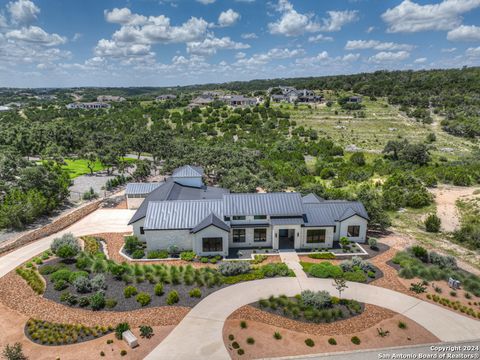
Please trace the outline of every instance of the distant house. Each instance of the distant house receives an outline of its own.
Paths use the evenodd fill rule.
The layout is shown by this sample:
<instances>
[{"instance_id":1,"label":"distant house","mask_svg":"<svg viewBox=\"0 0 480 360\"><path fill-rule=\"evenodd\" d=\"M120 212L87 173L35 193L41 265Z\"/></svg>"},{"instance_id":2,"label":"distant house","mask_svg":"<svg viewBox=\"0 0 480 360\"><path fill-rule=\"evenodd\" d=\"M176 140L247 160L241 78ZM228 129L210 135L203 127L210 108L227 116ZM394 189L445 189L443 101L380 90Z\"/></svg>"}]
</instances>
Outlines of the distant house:
<instances>
[{"instance_id":1,"label":"distant house","mask_svg":"<svg viewBox=\"0 0 480 360\"><path fill-rule=\"evenodd\" d=\"M243 95L227 95L222 97L218 100L220 100L224 102L228 105L233 107L244 106L254 106L260 102L257 98L244 97Z\"/></svg>"},{"instance_id":2,"label":"distant house","mask_svg":"<svg viewBox=\"0 0 480 360\"><path fill-rule=\"evenodd\" d=\"M0 112L5 111L9 111L10 109L10 107L6 106L0 105Z\"/></svg>"},{"instance_id":3,"label":"distant house","mask_svg":"<svg viewBox=\"0 0 480 360\"><path fill-rule=\"evenodd\" d=\"M107 103L99 102L87 102L83 103L77 102L75 103L71 103L66 105L67 110L68 109L106 109L111 107L111 105Z\"/></svg>"},{"instance_id":4,"label":"distant house","mask_svg":"<svg viewBox=\"0 0 480 360\"><path fill-rule=\"evenodd\" d=\"M174 100L178 97L176 95L172 94L164 94L156 97L157 102L158 101Z\"/></svg>"},{"instance_id":5,"label":"distant house","mask_svg":"<svg viewBox=\"0 0 480 360\"><path fill-rule=\"evenodd\" d=\"M321 102L323 98L322 96L317 96L314 91L305 89L299 90L293 87L287 86L279 86L278 88L281 90L282 94L272 94L270 98L272 102L277 102L275 103L283 102L296 103L294 102L305 103L310 103ZM274 88L270 88L268 91L269 95L273 90Z\"/></svg>"},{"instance_id":6,"label":"distant house","mask_svg":"<svg viewBox=\"0 0 480 360\"><path fill-rule=\"evenodd\" d=\"M180 250L193 250L200 256L219 255L226 256L231 248L251 248L266 247L274 249L313 249L333 247L333 242L345 236L352 241L363 243L366 241L366 234L369 217L362 203L357 201L325 200L313 194L302 197L300 193L292 192L264 193L231 193L226 189L203 185L203 172L201 168L188 165L175 170L165 182L154 185L152 191L145 197L145 192L149 190L147 184L128 184L127 189L127 197L139 196L138 209L129 222L133 227L133 233L147 245L147 250L165 249L173 245L177 246Z\"/></svg>"},{"instance_id":7,"label":"distant house","mask_svg":"<svg viewBox=\"0 0 480 360\"><path fill-rule=\"evenodd\" d=\"M190 110L196 107L204 107L210 104L214 101L214 98L210 97L206 97L200 96L192 100L188 106L188 110L189 108Z\"/></svg>"},{"instance_id":8,"label":"distant house","mask_svg":"<svg viewBox=\"0 0 480 360\"><path fill-rule=\"evenodd\" d=\"M348 100L349 103L361 103L362 101L362 97L358 96L350 96Z\"/></svg>"},{"instance_id":9,"label":"distant house","mask_svg":"<svg viewBox=\"0 0 480 360\"><path fill-rule=\"evenodd\" d=\"M105 95L101 95L97 97L97 101L100 102L122 102L127 100L125 98L120 96Z\"/></svg>"}]
</instances>

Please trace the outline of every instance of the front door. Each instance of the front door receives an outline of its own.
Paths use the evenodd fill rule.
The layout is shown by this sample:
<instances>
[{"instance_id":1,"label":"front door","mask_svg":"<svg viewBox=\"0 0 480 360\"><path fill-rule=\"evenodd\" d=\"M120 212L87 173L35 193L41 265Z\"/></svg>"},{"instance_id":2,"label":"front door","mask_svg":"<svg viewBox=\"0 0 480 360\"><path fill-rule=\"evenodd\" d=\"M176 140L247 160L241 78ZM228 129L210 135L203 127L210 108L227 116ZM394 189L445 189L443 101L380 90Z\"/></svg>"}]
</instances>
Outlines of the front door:
<instances>
[{"instance_id":1,"label":"front door","mask_svg":"<svg viewBox=\"0 0 480 360\"><path fill-rule=\"evenodd\" d=\"M293 229L279 229L278 235L279 237L279 249L294 249L295 239L295 230Z\"/></svg>"}]
</instances>

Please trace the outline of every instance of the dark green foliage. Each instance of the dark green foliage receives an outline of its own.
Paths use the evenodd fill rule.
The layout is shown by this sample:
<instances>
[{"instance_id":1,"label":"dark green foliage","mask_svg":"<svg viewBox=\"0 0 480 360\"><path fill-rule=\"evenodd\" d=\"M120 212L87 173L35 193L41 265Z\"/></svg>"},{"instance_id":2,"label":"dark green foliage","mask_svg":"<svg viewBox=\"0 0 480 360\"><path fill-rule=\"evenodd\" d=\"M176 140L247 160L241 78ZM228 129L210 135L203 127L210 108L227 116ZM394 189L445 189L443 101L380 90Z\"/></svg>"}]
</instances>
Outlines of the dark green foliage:
<instances>
[{"instance_id":1,"label":"dark green foliage","mask_svg":"<svg viewBox=\"0 0 480 360\"><path fill-rule=\"evenodd\" d=\"M154 294L158 296L160 296L164 294L163 284L161 283L159 283L155 285L154 290Z\"/></svg>"},{"instance_id":2,"label":"dark green foliage","mask_svg":"<svg viewBox=\"0 0 480 360\"><path fill-rule=\"evenodd\" d=\"M256 342L255 341L253 337L248 337L246 340L247 344L252 345Z\"/></svg>"},{"instance_id":3,"label":"dark green foliage","mask_svg":"<svg viewBox=\"0 0 480 360\"><path fill-rule=\"evenodd\" d=\"M122 336L123 332L130 330L130 326L129 323L125 322L118 324L115 329L115 335L118 340L122 340Z\"/></svg>"},{"instance_id":4,"label":"dark green foliage","mask_svg":"<svg viewBox=\"0 0 480 360\"><path fill-rule=\"evenodd\" d=\"M330 264L332 263L327 262L323 262L321 263L315 264L310 268L309 273L311 275L315 277L322 278L333 278L342 276L342 269L338 266Z\"/></svg>"},{"instance_id":5,"label":"dark green foliage","mask_svg":"<svg viewBox=\"0 0 480 360\"><path fill-rule=\"evenodd\" d=\"M167 294L166 303L169 305L173 305L179 301L179 296L177 291L173 290Z\"/></svg>"},{"instance_id":6,"label":"dark green foliage","mask_svg":"<svg viewBox=\"0 0 480 360\"><path fill-rule=\"evenodd\" d=\"M142 244L137 237L132 235L133 236L129 236L125 237L125 240L124 249L127 254L132 255L135 251L139 250L143 250Z\"/></svg>"},{"instance_id":7,"label":"dark green foliage","mask_svg":"<svg viewBox=\"0 0 480 360\"><path fill-rule=\"evenodd\" d=\"M351 339L351 342L356 345L358 345L362 342L361 341L357 336L353 336Z\"/></svg>"},{"instance_id":8,"label":"dark green foliage","mask_svg":"<svg viewBox=\"0 0 480 360\"><path fill-rule=\"evenodd\" d=\"M431 214L426 218L425 223L426 231L435 233L440 231L441 220L438 216L434 214Z\"/></svg>"},{"instance_id":9,"label":"dark green foliage","mask_svg":"<svg viewBox=\"0 0 480 360\"><path fill-rule=\"evenodd\" d=\"M248 326L247 327L247 323L246 321L242 321L240 322L240 326L242 329L246 329Z\"/></svg>"},{"instance_id":10,"label":"dark green foliage","mask_svg":"<svg viewBox=\"0 0 480 360\"><path fill-rule=\"evenodd\" d=\"M328 341L329 344L332 345L337 345L337 341L333 338L329 338Z\"/></svg>"},{"instance_id":11,"label":"dark green foliage","mask_svg":"<svg viewBox=\"0 0 480 360\"><path fill-rule=\"evenodd\" d=\"M406 323L405 323L401 321L398 322L398 327L401 329L406 329L407 327Z\"/></svg>"},{"instance_id":12,"label":"dark green foliage","mask_svg":"<svg viewBox=\"0 0 480 360\"><path fill-rule=\"evenodd\" d=\"M234 349L238 349L240 348L240 344L239 346L238 342L234 341L233 343L232 341L232 348Z\"/></svg>"},{"instance_id":13,"label":"dark green foliage","mask_svg":"<svg viewBox=\"0 0 480 360\"><path fill-rule=\"evenodd\" d=\"M23 354L23 351L22 346L20 343L16 343L13 345L7 344L3 350L2 355L6 360L28 360L28 357Z\"/></svg>"},{"instance_id":14,"label":"dark green foliage","mask_svg":"<svg viewBox=\"0 0 480 360\"><path fill-rule=\"evenodd\" d=\"M414 246L410 248L412 249L410 249L413 255L423 261L426 262L428 261L428 252L424 247L417 245Z\"/></svg>"},{"instance_id":15,"label":"dark green foliage","mask_svg":"<svg viewBox=\"0 0 480 360\"><path fill-rule=\"evenodd\" d=\"M136 295L138 293L137 289L133 286L128 286L124 288L124 294L125 298L129 298Z\"/></svg>"},{"instance_id":16,"label":"dark green foliage","mask_svg":"<svg viewBox=\"0 0 480 360\"><path fill-rule=\"evenodd\" d=\"M310 338L308 338L305 340L305 344L309 347L313 347L315 345L314 341Z\"/></svg>"},{"instance_id":17,"label":"dark green foliage","mask_svg":"<svg viewBox=\"0 0 480 360\"><path fill-rule=\"evenodd\" d=\"M282 336L280 332L275 332L273 336L276 340L278 340L282 339Z\"/></svg>"},{"instance_id":18,"label":"dark green foliage","mask_svg":"<svg viewBox=\"0 0 480 360\"><path fill-rule=\"evenodd\" d=\"M131 255L132 258L135 259L141 259L145 257L145 253L143 249L137 249L139 250L135 250Z\"/></svg>"},{"instance_id":19,"label":"dark green foliage","mask_svg":"<svg viewBox=\"0 0 480 360\"><path fill-rule=\"evenodd\" d=\"M75 257L79 253L81 249L77 239L73 235L69 233L62 236L62 237L54 239L51 245L51 249L53 253L62 258L67 259Z\"/></svg>"},{"instance_id":20,"label":"dark green foliage","mask_svg":"<svg viewBox=\"0 0 480 360\"><path fill-rule=\"evenodd\" d=\"M153 330L151 326L149 326L143 325L139 327L140 331L140 335L142 338L146 338L149 339L154 335Z\"/></svg>"},{"instance_id":21,"label":"dark green foliage","mask_svg":"<svg viewBox=\"0 0 480 360\"><path fill-rule=\"evenodd\" d=\"M16 273L21 276L34 291L38 294L43 294L45 290L45 286L43 281L37 271L31 268L30 269L21 267L20 267L16 269Z\"/></svg>"},{"instance_id":22,"label":"dark green foliage","mask_svg":"<svg viewBox=\"0 0 480 360\"><path fill-rule=\"evenodd\" d=\"M136 296L136 300L142 307L147 305L151 302L151 298L149 294L144 292L141 293L140 293Z\"/></svg>"},{"instance_id":23,"label":"dark green foliage","mask_svg":"<svg viewBox=\"0 0 480 360\"><path fill-rule=\"evenodd\" d=\"M92 310L100 310L104 308L106 303L105 297L103 293L104 292L98 292L94 294L89 299Z\"/></svg>"},{"instance_id":24,"label":"dark green foliage","mask_svg":"<svg viewBox=\"0 0 480 360\"><path fill-rule=\"evenodd\" d=\"M169 257L169 255L168 251L164 250L152 250L154 251L149 251L147 254L147 259L164 259ZM131 255L135 255L137 250Z\"/></svg>"},{"instance_id":25,"label":"dark green foliage","mask_svg":"<svg viewBox=\"0 0 480 360\"><path fill-rule=\"evenodd\" d=\"M186 261L192 261L194 260L196 256L195 252L191 251L180 252L180 259Z\"/></svg>"},{"instance_id":26,"label":"dark green foliage","mask_svg":"<svg viewBox=\"0 0 480 360\"><path fill-rule=\"evenodd\" d=\"M321 253L317 253L309 254L308 257L314 259L335 259L336 257L333 253L329 252L319 252Z\"/></svg>"},{"instance_id":27,"label":"dark green foliage","mask_svg":"<svg viewBox=\"0 0 480 360\"><path fill-rule=\"evenodd\" d=\"M200 298L202 295L201 290L199 288L195 288L191 290L190 291L189 293L190 297L196 298Z\"/></svg>"},{"instance_id":28,"label":"dark green foliage","mask_svg":"<svg viewBox=\"0 0 480 360\"><path fill-rule=\"evenodd\" d=\"M410 287L410 290L418 294L423 293L426 291L426 287L421 283L412 283Z\"/></svg>"},{"instance_id":29,"label":"dark green foliage","mask_svg":"<svg viewBox=\"0 0 480 360\"><path fill-rule=\"evenodd\" d=\"M425 187L418 179L411 175L398 173L389 177L383 185L383 195L386 208L394 210L404 207L420 208L429 204L432 202L432 196Z\"/></svg>"}]
</instances>

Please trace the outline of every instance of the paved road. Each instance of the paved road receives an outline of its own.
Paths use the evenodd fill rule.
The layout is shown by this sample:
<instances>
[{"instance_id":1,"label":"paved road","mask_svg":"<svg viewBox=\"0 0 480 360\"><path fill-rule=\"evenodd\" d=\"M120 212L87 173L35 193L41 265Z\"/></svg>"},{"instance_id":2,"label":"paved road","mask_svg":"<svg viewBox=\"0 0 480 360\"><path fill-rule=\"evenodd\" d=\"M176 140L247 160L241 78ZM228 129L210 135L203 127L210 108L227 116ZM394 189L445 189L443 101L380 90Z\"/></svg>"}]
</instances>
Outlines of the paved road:
<instances>
[{"instance_id":1,"label":"paved road","mask_svg":"<svg viewBox=\"0 0 480 360\"><path fill-rule=\"evenodd\" d=\"M126 225L136 210L112 209L100 209L91 213L81 220L75 223L66 229L55 234L32 243L5 255L0 258L0 278L22 263L48 249L52 240L57 237L61 236L62 234L70 232L77 236L106 232L126 232L132 230L131 226Z\"/></svg>"},{"instance_id":2,"label":"paved road","mask_svg":"<svg viewBox=\"0 0 480 360\"><path fill-rule=\"evenodd\" d=\"M240 307L270 296L284 294L288 296L294 296L304 289L321 290L327 290L332 294L336 292L331 279L299 278L275 278L246 282L227 287L211 294L194 307L166 339L153 350L145 359L152 360L157 359L168 360L172 359L180 360L197 359L221 360L228 359L229 355L224 345L222 334L224 322L231 313ZM446 309L400 293L383 288L359 283L348 283L349 288L343 293L345 298L351 298L387 308L397 312L417 322L443 341L464 341L480 339L480 322L455 313Z\"/></svg>"},{"instance_id":3,"label":"paved road","mask_svg":"<svg viewBox=\"0 0 480 360\"><path fill-rule=\"evenodd\" d=\"M272 358L269 360L285 360L289 359L304 360L322 360L326 359L341 360L357 360L398 359L402 356L407 359L418 359L423 355L432 354L437 357L429 357L435 359L440 359L443 355L446 359L461 355L473 356L474 360L480 357L478 349L480 346L480 340L466 342L453 342L437 344L412 346L408 347L399 347L374 350L362 350L349 352L333 353L328 353L312 355ZM445 350L438 347L447 347L445 346L458 347L451 350ZM465 359L468 357L462 357ZM464 347L468 349L467 351Z\"/></svg>"}]
</instances>

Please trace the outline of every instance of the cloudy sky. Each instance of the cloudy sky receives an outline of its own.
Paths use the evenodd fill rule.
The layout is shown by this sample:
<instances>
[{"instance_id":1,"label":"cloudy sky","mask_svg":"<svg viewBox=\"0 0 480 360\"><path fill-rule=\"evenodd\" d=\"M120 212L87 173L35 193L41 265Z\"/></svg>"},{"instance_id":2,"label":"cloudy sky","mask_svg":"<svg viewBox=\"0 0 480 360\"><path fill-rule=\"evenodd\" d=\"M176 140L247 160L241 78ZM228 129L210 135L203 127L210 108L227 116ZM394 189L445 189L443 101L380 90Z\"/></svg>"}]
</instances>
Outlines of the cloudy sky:
<instances>
[{"instance_id":1,"label":"cloudy sky","mask_svg":"<svg viewBox=\"0 0 480 360\"><path fill-rule=\"evenodd\" d=\"M480 0L340 0L334 1L312 0L74 0L0 0L0 86L20 87L95 86L164 86L281 77L314 76L372 71L379 69L407 69L440 68L480 65Z\"/></svg>"}]
</instances>

